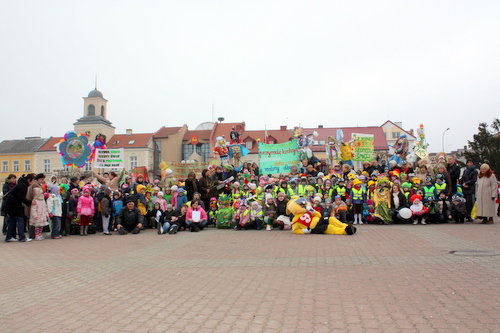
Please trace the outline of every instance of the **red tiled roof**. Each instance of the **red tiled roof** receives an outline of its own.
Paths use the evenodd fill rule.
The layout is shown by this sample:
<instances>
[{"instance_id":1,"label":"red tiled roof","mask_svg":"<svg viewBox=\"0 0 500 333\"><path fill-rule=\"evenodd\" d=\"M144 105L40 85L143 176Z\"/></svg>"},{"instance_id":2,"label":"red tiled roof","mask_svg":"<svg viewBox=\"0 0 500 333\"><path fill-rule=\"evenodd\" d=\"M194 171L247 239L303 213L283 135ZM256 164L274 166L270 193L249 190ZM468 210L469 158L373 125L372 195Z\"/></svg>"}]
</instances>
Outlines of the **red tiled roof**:
<instances>
[{"instance_id":1,"label":"red tiled roof","mask_svg":"<svg viewBox=\"0 0 500 333\"><path fill-rule=\"evenodd\" d=\"M64 138L62 137L51 137L37 150L40 151L55 151L58 149L54 146L60 141Z\"/></svg>"},{"instance_id":2,"label":"red tiled roof","mask_svg":"<svg viewBox=\"0 0 500 333\"><path fill-rule=\"evenodd\" d=\"M220 136L224 136L227 142L228 141L229 143L229 137L231 130L232 132L232 127L235 127L236 131L237 131L241 134L246 131L245 130L245 124L244 122L238 123L220 123L216 122L213 129L210 139L211 142L215 143L215 141L216 137Z\"/></svg>"},{"instance_id":3,"label":"red tiled roof","mask_svg":"<svg viewBox=\"0 0 500 333\"><path fill-rule=\"evenodd\" d=\"M182 129L182 125L181 127L167 127L163 126L155 133L154 134L154 138L164 138L168 137L168 136L179 132Z\"/></svg>"},{"instance_id":4,"label":"red tiled roof","mask_svg":"<svg viewBox=\"0 0 500 333\"><path fill-rule=\"evenodd\" d=\"M344 135L345 141L350 141L353 133L366 134L370 134L374 135L374 140L375 150L384 150L388 149L385 133L383 131L381 127L372 126L374 127L347 127L341 128ZM267 130L267 133L270 139L276 143L282 143L293 139L293 128L283 128L279 130ZM336 138L337 130L340 128L303 128L303 132L305 135L312 134L315 130L318 134L318 137L314 137L314 141L327 141L329 136L332 136ZM264 142L265 136L265 130L248 130L243 132L240 138L242 139L243 143L252 140L257 141L259 138L261 142ZM310 147L312 151L324 151L325 149L323 145L319 145ZM258 144L254 144L251 149L251 153L258 153Z\"/></svg>"},{"instance_id":5,"label":"red tiled roof","mask_svg":"<svg viewBox=\"0 0 500 333\"><path fill-rule=\"evenodd\" d=\"M108 148L138 148L147 147L149 142L152 138L154 134L152 133L141 133L139 134L133 134L129 135L123 134L115 134L112 138L108 140L107 145Z\"/></svg>"},{"instance_id":6,"label":"red tiled roof","mask_svg":"<svg viewBox=\"0 0 500 333\"><path fill-rule=\"evenodd\" d=\"M183 138L184 141L190 141L192 136L195 135L197 135L199 140L210 140L210 136L212 132L212 130L187 130Z\"/></svg>"}]
</instances>

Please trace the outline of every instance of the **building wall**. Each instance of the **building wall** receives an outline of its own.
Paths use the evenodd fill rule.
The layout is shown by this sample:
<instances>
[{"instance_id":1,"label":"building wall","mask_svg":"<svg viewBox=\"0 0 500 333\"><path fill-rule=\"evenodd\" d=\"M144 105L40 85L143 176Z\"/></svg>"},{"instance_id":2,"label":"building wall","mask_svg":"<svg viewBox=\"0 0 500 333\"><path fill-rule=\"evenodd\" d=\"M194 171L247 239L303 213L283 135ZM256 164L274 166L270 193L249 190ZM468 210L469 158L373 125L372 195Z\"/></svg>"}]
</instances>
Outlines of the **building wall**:
<instances>
[{"instance_id":1,"label":"building wall","mask_svg":"<svg viewBox=\"0 0 500 333\"><path fill-rule=\"evenodd\" d=\"M8 154L0 155L0 181L2 181L10 174L15 174L19 178L23 174L34 172L36 172L34 165L34 154L28 154L25 153L21 154ZM13 161L18 161L19 165L19 171L15 172L13 170ZM29 161L30 165L30 170L25 170L24 165L24 161ZM3 163L6 162L8 167L6 172L3 171Z\"/></svg>"}]
</instances>

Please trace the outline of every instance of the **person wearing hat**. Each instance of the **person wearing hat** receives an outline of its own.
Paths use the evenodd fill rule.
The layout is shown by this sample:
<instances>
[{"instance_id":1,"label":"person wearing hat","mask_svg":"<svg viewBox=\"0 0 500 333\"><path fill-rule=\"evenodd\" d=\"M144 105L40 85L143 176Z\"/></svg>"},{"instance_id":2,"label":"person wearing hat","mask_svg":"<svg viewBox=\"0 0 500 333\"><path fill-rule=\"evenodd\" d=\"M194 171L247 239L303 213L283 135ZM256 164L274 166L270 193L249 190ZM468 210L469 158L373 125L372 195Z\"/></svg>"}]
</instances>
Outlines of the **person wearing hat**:
<instances>
[{"instance_id":1,"label":"person wearing hat","mask_svg":"<svg viewBox=\"0 0 500 333\"><path fill-rule=\"evenodd\" d=\"M55 184L49 186L50 194L46 201L47 206L47 210L52 223L51 234L51 239L58 239L62 238L60 234L61 223L62 213L62 208L63 200L60 194L60 187ZM35 240L41 240L39 239L35 238Z\"/></svg>"},{"instance_id":2,"label":"person wearing hat","mask_svg":"<svg viewBox=\"0 0 500 333\"><path fill-rule=\"evenodd\" d=\"M425 226L426 222L422 218L427 217L428 209L423 204L422 199L423 198L419 195L414 194L410 199L411 203L413 204L409 207L412 212L412 217L414 221L413 225L418 225L416 224L420 223Z\"/></svg>"},{"instance_id":3,"label":"person wearing hat","mask_svg":"<svg viewBox=\"0 0 500 333\"><path fill-rule=\"evenodd\" d=\"M476 198L477 196L476 204L477 216L482 218L482 224L493 224L493 217L495 214L495 200L498 195L498 188L497 181L495 175L492 170L488 164L482 164L479 171L478 178L476 184Z\"/></svg>"},{"instance_id":4,"label":"person wearing hat","mask_svg":"<svg viewBox=\"0 0 500 333\"><path fill-rule=\"evenodd\" d=\"M433 183L432 178L430 176L425 179L425 184L423 188L424 196L425 200L430 197L436 198L437 196L437 192L436 188Z\"/></svg>"},{"instance_id":5,"label":"person wearing hat","mask_svg":"<svg viewBox=\"0 0 500 333\"><path fill-rule=\"evenodd\" d=\"M457 195L453 195L452 200L449 219L455 221L455 223L464 223L467 212L466 209L464 199Z\"/></svg>"},{"instance_id":6,"label":"person wearing hat","mask_svg":"<svg viewBox=\"0 0 500 333\"><path fill-rule=\"evenodd\" d=\"M277 206L271 194L267 193L268 194L265 194L263 207L264 213L264 221L266 224L266 230L269 231L273 229L273 223L276 217L277 211Z\"/></svg>"},{"instance_id":7,"label":"person wearing hat","mask_svg":"<svg viewBox=\"0 0 500 333\"><path fill-rule=\"evenodd\" d=\"M362 181L358 179L353 179L353 186L350 192L350 202L352 205L353 220L353 224L363 224L362 216L363 210L363 205L366 200L366 193L361 187Z\"/></svg>"},{"instance_id":8,"label":"person wearing hat","mask_svg":"<svg viewBox=\"0 0 500 333\"><path fill-rule=\"evenodd\" d=\"M332 216L344 223L347 223L347 207L346 203L342 200L341 196L338 195L334 197L334 201L332 205Z\"/></svg>"},{"instance_id":9,"label":"person wearing hat","mask_svg":"<svg viewBox=\"0 0 500 333\"><path fill-rule=\"evenodd\" d=\"M144 224L144 218L139 209L135 207L135 201L128 199L125 206L121 209L116 218L117 227L119 235L125 235L130 232L133 234L138 234L142 228Z\"/></svg>"},{"instance_id":10,"label":"person wearing hat","mask_svg":"<svg viewBox=\"0 0 500 333\"><path fill-rule=\"evenodd\" d=\"M180 206L184 204L187 204L188 200L186 195L185 194L185 190L183 187L179 187L176 192L177 192L176 203L177 201L176 208L180 210Z\"/></svg>"}]
</instances>

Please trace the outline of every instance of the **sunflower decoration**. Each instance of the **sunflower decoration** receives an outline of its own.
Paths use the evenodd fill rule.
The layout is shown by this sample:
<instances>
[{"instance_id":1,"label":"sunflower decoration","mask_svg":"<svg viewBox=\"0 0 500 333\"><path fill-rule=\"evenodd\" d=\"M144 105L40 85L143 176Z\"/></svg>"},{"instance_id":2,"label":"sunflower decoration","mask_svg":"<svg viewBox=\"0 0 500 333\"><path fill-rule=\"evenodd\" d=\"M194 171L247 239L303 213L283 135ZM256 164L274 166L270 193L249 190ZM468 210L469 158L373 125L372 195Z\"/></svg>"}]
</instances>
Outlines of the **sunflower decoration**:
<instances>
[{"instance_id":1,"label":"sunflower decoration","mask_svg":"<svg viewBox=\"0 0 500 333\"><path fill-rule=\"evenodd\" d=\"M57 150L61 156L62 164L65 165L71 165L77 168L81 168L87 164L92 155L93 149L88 143L88 138L85 134L81 134L77 135L74 131L68 131L61 140L58 145Z\"/></svg>"}]
</instances>

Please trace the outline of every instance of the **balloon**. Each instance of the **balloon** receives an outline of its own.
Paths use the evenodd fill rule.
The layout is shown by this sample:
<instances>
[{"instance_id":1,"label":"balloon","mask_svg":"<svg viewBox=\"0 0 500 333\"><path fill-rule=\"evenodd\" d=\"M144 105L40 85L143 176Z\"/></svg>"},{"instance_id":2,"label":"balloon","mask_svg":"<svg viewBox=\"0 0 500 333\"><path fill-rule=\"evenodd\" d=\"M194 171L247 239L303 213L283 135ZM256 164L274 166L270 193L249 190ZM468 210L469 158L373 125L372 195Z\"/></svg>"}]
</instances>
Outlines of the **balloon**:
<instances>
[{"instance_id":1,"label":"balloon","mask_svg":"<svg viewBox=\"0 0 500 333\"><path fill-rule=\"evenodd\" d=\"M410 219L412 215L412 213L410 209L408 208L403 208L399 210L398 215L403 219Z\"/></svg>"}]
</instances>

